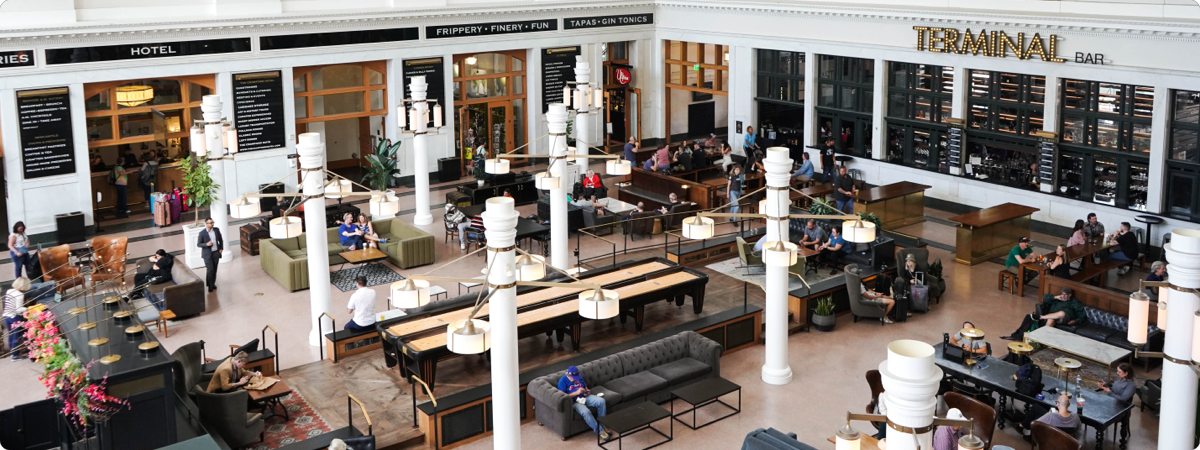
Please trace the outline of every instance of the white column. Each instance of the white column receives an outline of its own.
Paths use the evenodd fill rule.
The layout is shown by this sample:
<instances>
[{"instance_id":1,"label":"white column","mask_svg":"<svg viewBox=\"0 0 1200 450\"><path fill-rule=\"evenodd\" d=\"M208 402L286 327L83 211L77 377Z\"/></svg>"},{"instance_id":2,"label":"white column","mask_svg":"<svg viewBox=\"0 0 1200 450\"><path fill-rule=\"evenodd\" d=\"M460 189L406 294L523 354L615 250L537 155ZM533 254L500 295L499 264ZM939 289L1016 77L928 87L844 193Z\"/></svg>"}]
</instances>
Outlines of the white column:
<instances>
[{"instance_id":1,"label":"white column","mask_svg":"<svg viewBox=\"0 0 1200 450\"><path fill-rule=\"evenodd\" d=\"M495 289L489 303L489 319L492 339L491 358L493 417L493 447L500 450L520 450L520 420L518 348L516 296L514 266L516 226L519 215L516 211L513 198L495 197L486 200L486 210L482 215L487 235L490 267L487 283Z\"/></svg>"},{"instance_id":2,"label":"white column","mask_svg":"<svg viewBox=\"0 0 1200 450\"><path fill-rule=\"evenodd\" d=\"M569 266L568 241L568 226L566 189L573 184L564 178L567 161L564 157L567 152L567 138L565 134L568 114L565 105L561 103L552 103L546 115L548 126L550 146L549 153L551 157L550 170L551 175L560 179L559 188L550 190L551 227L551 265L562 270L567 270ZM557 160L553 158L563 158Z\"/></svg>"},{"instance_id":3,"label":"white column","mask_svg":"<svg viewBox=\"0 0 1200 450\"><path fill-rule=\"evenodd\" d=\"M226 155L222 122L222 103L219 95L208 95L203 97L201 106L206 139L207 157L207 162L211 169L210 175L214 183L218 185L215 197L210 206L209 216L214 220L214 226L220 230L228 243L238 234L228 228L228 212L225 185L224 160L218 159ZM226 247L222 254L221 262L229 262L237 249Z\"/></svg>"},{"instance_id":4,"label":"white column","mask_svg":"<svg viewBox=\"0 0 1200 450\"><path fill-rule=\"evenodd\" d=\"M1161 409L1159 423L1158 450L1192 450L1195 427L1198 383L1196 374L1190 366L1192 341L1192 332L1195 313L1200 306L1200 299L1196 295L1173 290L1170 294L1170 303L1164 349L1167 358L1163 359ZM1173 229L1172 242L1164 246L1171 276L1170 285L1186 288L1200 288L1200 232L1192 229Z\"/></svg>"},{"instance_id":5,"label":"white column","mask_svg":"<svg viewBox=\"0 0 1200 450\"><path fill-rule=\"evenodd\" d=\"M1157 214L1163 212L1163 193L1167 186L1167 179L1166 164L1169 157L1169 117L1172 106L1170 95L1170 89L1164 86L1155 86L1152 121L1149 168L1149 180L1147 196L1147 212ZM1154 244L1154 237L1150 236L1150 243Z\"/></svg>"},{"instance_id":6,"label":"white column","mask_svg":"<svg viewBox=\"0 0 1200 450\"><path fill-rule=\"evenodd\" d=\"M932 448L932 424L937 404L936 394L943 372L933 364L933 358L935 349L927 343L911 340L899 340L888 343L888 359L878 365L885 391L888 421L898 426L919 429L930 428L920 433L902 432L890 426L886 429L887 446L889 450L915 450Z\"/></svg>"},{"instance_id":7,"label":"white column","mask_svg":"<svg viewBox=\"0 0 1200 450\"><path fill-rule=\"evenodd\" d=\"M331 312L330 285L328 265L328 244L326 240L325 225L326 206L324 196L324 164L325 148L319 133L302 133L297 146L303 178L302 191L306 197L314 197L305 201L304 208L305 233L308 252L308 271L310 286L310 308L311 330L309 338L310 345L315 346L321 345L322 335L320 326L322 313Z\"/></svg>"},{"instance_id":8,"label":"white column","mask_svg":"<svg viewBox=\"0 0 1200 450\"><path fill-rule=\"evenodd\" d=\"M1043 119L1043 130L1048 132L1061 133L1059 126L1059 108L1061 100L1059 93L1060 79L1053 75L1047 75L1045 78L1045 97ZM1050 194L1054 193L1056 186L1049 183L1041 183L1040 188L1041 192Z\"/></svg>"},{"instance_id":9,"label":"white column","mask_svg":"<svg viewBox=\"0 0 1200 450\"><path fill-rule=\"evenodd\" d=\"M591 71L589 64L578 57L575 70L577 95L576 100L583 97L583 101L575 105L577 111L575 119L576 155L588 155L589 141L591 137L589 124L590 113L588 85ZM580 167L580 173L585 174L588 168L588 158L577 158L576 162ZM563 180L564 185L569 181ZM571 184L576 180L570 180Z\"/></svg>"},{"instance_id":10,"label":"white column","mask_svg":"<svg viewBox=\"0 0 1200 450\"><path fill-rule=\"evenodd\" d=\"M426 101L427 95L427 84L424 76L414 76L411 80L410 86L413 103L414 114L413 129L415 133L414 142L414 162L415 204L414 225L428 225L432 223L433 219L430 209L430 193L428 159L428 124L425 119L429 107Z\"/></svg>"},{"instance_id":11,"label":"white column","mask_svg":"<svg viewBox=\"0 0 1200 450\"><path fill-rule=\"evenodd\" d=\"M766 352L765 363L761 371L761 377L767 384L778 385L788 384L792 378L792 371L788 363L788 267L768 265L766 267L766 293L764 319L766 330ZM789 154L789 149L785 147L772 147L767 149L764 164L767 172L766 176L767 232L764 240L788 242L788 205L790 204L788 192L792 163Z\"/></svg>"},{"instance_id":12,"label":"white column","mask_svg":"<svg viewBox=\"0 0 1200 450\"><path fill-rule=\"evenodd\" d=\"M871 158L877 160L884 160L886 155L887 132L886 111L888 99L888 81L887 60L877 57L874 61L874 76L872 121Z\"/></svg>"},{"instance_id":13,"label":"white column","mask_svg":"<svg viewBox=\"0 0 1200 450\"><path fill-rule=\"evenodd\" d=\"M816 146L820 144L818 141L819 134L816 108L815 110L818 99L818 73L819 55L814 52L805 52L805 76L804 81L805 85L804 94L804 146ZM814 162L820 164L820 158L814 158Z\"/></svg>"}]
</instances>

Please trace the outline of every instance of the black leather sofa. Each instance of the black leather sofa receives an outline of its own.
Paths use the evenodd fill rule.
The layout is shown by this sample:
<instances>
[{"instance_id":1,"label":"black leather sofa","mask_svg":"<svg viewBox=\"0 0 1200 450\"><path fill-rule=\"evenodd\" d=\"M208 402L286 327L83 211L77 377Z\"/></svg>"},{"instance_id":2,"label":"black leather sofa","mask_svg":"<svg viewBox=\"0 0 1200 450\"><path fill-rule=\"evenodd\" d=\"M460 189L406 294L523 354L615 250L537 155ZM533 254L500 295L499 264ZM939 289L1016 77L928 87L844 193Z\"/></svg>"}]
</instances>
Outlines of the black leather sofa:
<instances>
[{"instance_id":1,"label":"black leather sofa","mask_svg":"<svg viewBox=\"0 0 1200 450\"><path fill-rule=\"evenodd\" d=\"M798 441L796 433L784 433L772 428L767 429L759 428L749 433L745 438L741 450L774 450L778 449L791 450L816 450L815 448Z\"/></svg>"},{"instance_id":2,"label":"black leather sofa","mask_svg":"<svg viewBox=\"0 0 1200 450\"><path fill-rule=\"evenodd\" d=\"M1128 326L1128 317L1088 306L1084 306L1088 321L1081 324L1072 325L1061 323L1056 324L1055 327L1061 330L1073 333L1131 351L1136 347L1127 340ZM1165 333L1154 325L1148 325L1147 342L1137 350L1144 352L1162 352L1164 344ZM1136 358L1143 366L1148 368L1158 360L1156 358ZM1038 304L1039 314L1043 313L1046 302Z\"/></svg>"},{"instance_id":3,"label":"black leather sofa","mask_svg":"<svg viewBox=\"0 0 1200 450\"><path fill-rule=\"evenodd\" d=\"M877 269L882 266L895 267L895 242L892 238L879 233L875 242L869 243L849 244L854 246L851 253L842 259L845 265L856 264L862 267L871 267ZM803 235L807 219L801 219L791 218L789 222L789 236L793 242L799 242ZM825 230L826 236L830 236L830 229L834 226L840 226L841 222L830 220L816 220L817 225ZM793 214L805 214L805 211L793 208Z\"/></svg>"}]
</instances>

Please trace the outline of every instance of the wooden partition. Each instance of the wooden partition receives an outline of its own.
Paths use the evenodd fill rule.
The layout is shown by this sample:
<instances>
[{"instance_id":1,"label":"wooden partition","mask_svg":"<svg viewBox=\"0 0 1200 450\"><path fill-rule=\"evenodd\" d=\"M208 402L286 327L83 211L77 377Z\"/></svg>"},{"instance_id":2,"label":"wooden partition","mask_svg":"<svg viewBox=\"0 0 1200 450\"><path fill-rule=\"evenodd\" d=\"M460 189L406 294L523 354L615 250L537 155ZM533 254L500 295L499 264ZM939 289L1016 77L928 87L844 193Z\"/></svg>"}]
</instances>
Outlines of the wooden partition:
<instances>
[{"instance_id":1,"label":"wooden partition","mask_svg":"<svg viewBox=\"0 0 1200 450\"><path fill-rule=\"evenodd\" d=\"M679 197L680 201L689 201L697 204L696 209L708 209L718 206L715 187L653 172L643 170L639 168L633 168L630 178L632 185L622 188L618 199L633 204L640 201L645 203L646 210L656 209L669 203L669 194L674 193Z\"/></svg>"}]
</instances>

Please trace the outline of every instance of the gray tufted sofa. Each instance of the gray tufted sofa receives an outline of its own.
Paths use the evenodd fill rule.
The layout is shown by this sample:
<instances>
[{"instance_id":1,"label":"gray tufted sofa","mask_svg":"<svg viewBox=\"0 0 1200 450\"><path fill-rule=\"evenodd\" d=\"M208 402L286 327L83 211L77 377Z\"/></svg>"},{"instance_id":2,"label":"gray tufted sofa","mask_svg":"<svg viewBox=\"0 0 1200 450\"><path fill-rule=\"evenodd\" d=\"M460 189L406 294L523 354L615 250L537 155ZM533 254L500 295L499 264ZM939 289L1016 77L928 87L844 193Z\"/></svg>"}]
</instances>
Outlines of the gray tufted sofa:
<instances>
[{"instance_id":1,"label":"gray tufted sofa","mask_svg":"<svg viewBox=\"0 0 1200 450\"><path fill-rule=\"evenodd\" d=\"M685 332L577 366L594 395L603 392L608 414L646 400L661 403L670 399L670 390L720 375L720 358L723 350L719 343L691 331ZM532 380L526 389L535 400L536 421L560 435L563 439L590 429L573 408L572 399L557 387L558 381L566 374L564 370Z\"/></svg>"}]
</instances>

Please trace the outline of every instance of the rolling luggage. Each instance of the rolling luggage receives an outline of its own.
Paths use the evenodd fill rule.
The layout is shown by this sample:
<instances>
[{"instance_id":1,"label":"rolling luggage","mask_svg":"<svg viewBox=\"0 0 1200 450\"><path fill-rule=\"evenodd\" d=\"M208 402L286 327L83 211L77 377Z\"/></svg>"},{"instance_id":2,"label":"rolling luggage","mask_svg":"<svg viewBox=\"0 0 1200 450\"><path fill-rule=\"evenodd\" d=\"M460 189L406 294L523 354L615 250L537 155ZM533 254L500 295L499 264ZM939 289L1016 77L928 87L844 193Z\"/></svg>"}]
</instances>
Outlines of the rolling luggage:
<instances>
[{"instance_id":1,"label":"rolling luggage","mask_svg":"<svg viewBox=\"0 0 1200 450\"><path fill-rule=\"evenodd\" d=\"M171 220L170 207L166 197L160 194L155 194L155 200L152 204L152 209L155 225L161 227L169 226L172 222Z\"/></svg>"},{"instance_id":2,"label":"rolling luggage","mask_svg":"<svg viewBox=\"0 0 1200 450\"><path fill-rule=\"evenodd\" d=\"M911 288L911 309L915 312L929 312L929 290L927 286L920 284L914 284Z\"/></svg>"},{"instance_id":3,"label":"rolling luggage","mask_svg":"<svg viewBox=\"0 0 1200 450\"><path fill-rule=\"evenodd\" d=\"M167 204L169 205L169 223L176 223L180 221L180 217L183 210L181 203L181 199L179 195L172 195L169 200Z\"/></svg>"}]
</instances>

